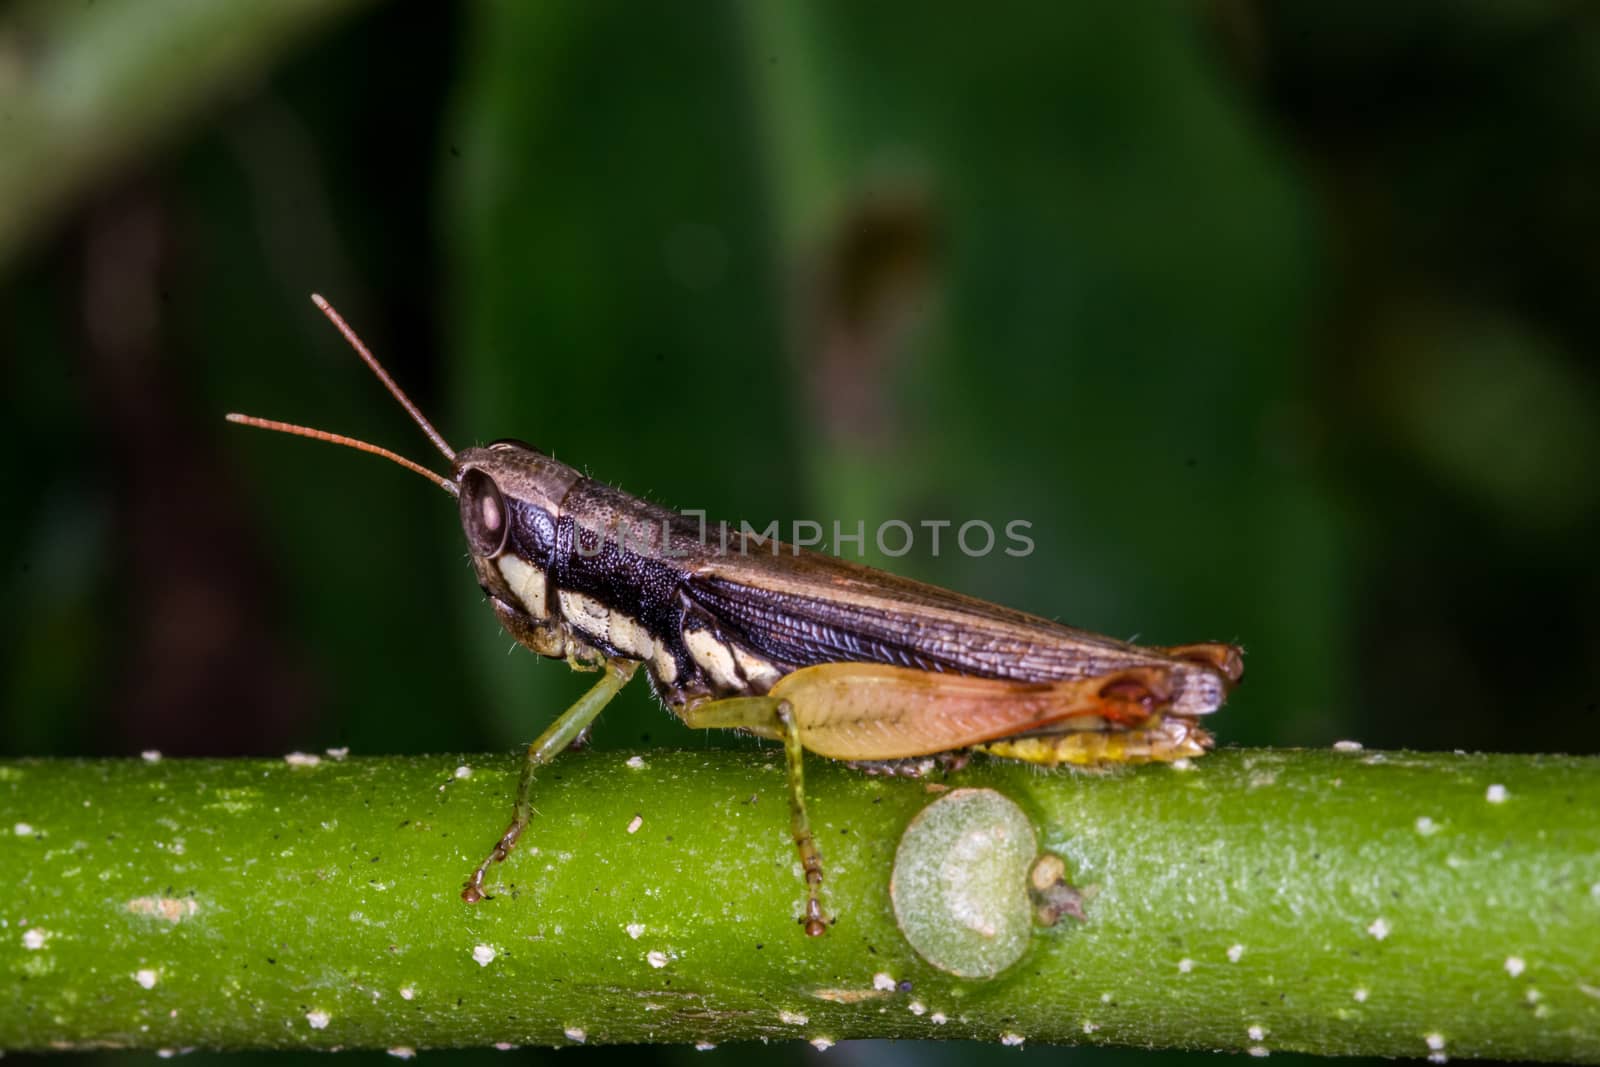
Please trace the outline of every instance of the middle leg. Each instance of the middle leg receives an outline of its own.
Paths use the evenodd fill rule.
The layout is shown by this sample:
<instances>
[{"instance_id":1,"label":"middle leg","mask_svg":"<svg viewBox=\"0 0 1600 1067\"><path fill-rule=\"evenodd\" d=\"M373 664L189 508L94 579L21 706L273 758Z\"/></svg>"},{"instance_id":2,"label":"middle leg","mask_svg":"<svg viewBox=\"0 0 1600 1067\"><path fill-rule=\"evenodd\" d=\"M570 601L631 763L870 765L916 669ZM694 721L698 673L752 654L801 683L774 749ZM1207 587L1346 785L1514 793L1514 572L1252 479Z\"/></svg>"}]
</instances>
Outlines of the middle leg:
<instances>
[{"instance_id":1,"label":"middle leg","mask_svg":"<svg viewBox=\"0 0 1600 1067\"><path fill-rule=\"evenodd\" d=\"M792 837L799 854L808 897L802 918L807 936L819 936L826 932L828 921L820 902L820 888L824 878L822 858L809 822L804 793L803 761L804 743L794 710L788 701L769 696L729 698L689 707L679 712L684 722L692 728L736 728L783 742L785 751Z\"/></svg>"}]
</instances>

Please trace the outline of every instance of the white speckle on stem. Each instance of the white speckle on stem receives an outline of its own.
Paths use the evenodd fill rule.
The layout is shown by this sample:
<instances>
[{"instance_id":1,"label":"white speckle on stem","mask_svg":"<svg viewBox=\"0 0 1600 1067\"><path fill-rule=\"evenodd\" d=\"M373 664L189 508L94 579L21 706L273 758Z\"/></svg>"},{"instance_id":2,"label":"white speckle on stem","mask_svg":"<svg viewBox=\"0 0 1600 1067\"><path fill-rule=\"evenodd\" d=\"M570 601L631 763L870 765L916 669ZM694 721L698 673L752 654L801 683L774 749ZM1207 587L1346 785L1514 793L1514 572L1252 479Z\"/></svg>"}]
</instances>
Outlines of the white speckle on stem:
<instances>
[{"instance_id":1,"label":"white speckle on stem","mask_svg":"<svg viewBox=\"0 0 1600 1067\"><path fill-rule=\"evenodd\" d=\"M21 940L24 948L30 950L41 950L50 936L50 932L40 928L31 928L23 932Z\"/></svg>"},{"instance_id":2,"label":"white speckle on stem","mask_svg":"<svg viewBox=\"0 0 1600 1067\"><path fill-rule=\"evenodd\" d=\"M321 1030L326 1028L332 1019L328 1012L320 1010L314 1010L306 1013L305 1017L308 1024L313 1030Z\"/></svg>"},{"instance_id":3,"label":"white speckle on stem","mask_svg":"<svg viewBox=\"0 0 1600 1067\"><path fill-rule=\"evenodd\" d=\"M1247 1050L1249 1055L1256 1058L1265 1058L1271 1055L1270 1050L1263 1046L1259 1045L1252 1045Z\"/></svg>"},{"instance_id":4,"label":"white speckle on stem","mask_svg":"<svg viewBox=\"0 0 1600 1067\"><path fill-rule=\"evenodd\" d=\"M314 767L320 765L321 757L313 753L306 753L297 751L284 755L284 761L291 768L306 767Z\"/></svg>"},{"instance_id":5,"label":"white speckle on stem","mask_svg":"<svg viewBox=\"0 0 1600 1067\"><path fill-rule=\"evenodd\" d=\"M1542 993L1536 988L1529 987L1525 993L1525 1000L1530 1004L1536 1004L1542 1000Z\"/></svg>"},{"instance_id":6,"label":"white speckle on stem","mask_svg":"<svg viewBox=\"0 0 1600 1067\"><path fill-rule=\"evenodd\" d=\"M1247 1030L1247 1035L1252 1042L1262 1042L1265 1038L1265 1029L1259 1025L1250 1025Z\"/></svg>"},{"instance_id":7,"label":"white speckle on stem","mask_svg":"<svg viewBox=\"0 0 1600 1067\"><path fill-rule=\"evenodd\" d=\"M153 989L159 979L159 972L153 969L145 968L137 970L133 976L135 981L142 987L147 990Z\"/></svg>"},{"instance_id":8,"label":"white speckle on stem","mask_svg":"<svg viewBox=\"0 0 1600 1067\"><path fill-rule=\"evenodd\" d=\"M1497 804L1503 803L1508 799L1509 793L1506 787L1502 784L1492 784L1487 787L1485 798L1488 803Z\"/></svg>"},{"instance_id":9,"label":"white speckle on stem","mask_svg":"<svg viewBox=\"0 0 1600 1067\"><path fill-rule=\"evenodd\" d=\"M336 761L343 761L348 757L350 750L348 746L343 746L325 749L325 754L330 758Z\"/></svg>"},{"instance_id":10,"label":"white speckle on stem","mask_svg":"<svg viewBox=\"0 0 1600 1067\"><path fill-rule=\"evenodd\" d=\"M415 1057L416 1051L414 1047L406 1046L393 1046L386 1051L389 1056L404 1060L409 1060Z\"/></svg>"},{"instance_id":11,"label":"white speckle on stem","mask_svg":"<svg viewBox=\"0 0 1600 1067\"><path fill-rule=\"evenodd\" d=\"M699 1041L694 1046L697 1051L709 1051L713 1050L717 1047L715 1043L706 1041Z\"/></svg>"},{"instance_id":12,"label":"white speckle on stem","mask_svg":"<svg viewBox=\"0 0 1600 1067\"><path fill-rule=\"evenodd\" d=\"M564 1028L564 1034L567 1039L575 1043L581 1044L586 1042L587 1034L583 1028L573 1026Z\"/></svg>"},{"instance_id":13,"label":"white speckle on stem","mask_svg":"<svg viewBox=\"0 0 1600 1067\"><path fill-rule=\"evenodd\" d=\"M458 766L453 773L454 778L461 780L470 779L474 773L470 766L464 764Z\"/></svg>"},{"instance_id":14,"label":"white speckle on stem","mask_svg":"<svg viewBox=\"0 0 1600 1067\"><path fill-rule=\"evenodd\" d=\"M669 961L667 955L663 952L659 950L652 950L646 954L646 959L650 966L657 969L666 967Z\"/></svg>"},{"instance_id":15,"label":"white speckle on stem","mask_svg":"<svg viewBox=\"0 0 1600 1067\"><path fill-rule=\"evenodd\" d=\"M802 1013L793 1012L785 1010L781 1010L778 1014L779 1021L787 1025L798 1026L805 1026L809 1021L809 1017Z\"/></svg>"},{"instance_id":16,"label":"white speckle on stem","mask_svg":"<svg viewBox=\"0 0 1600 1067\"><path fill-rule=\"evenodd\" d=\"M33 836L34 831L33 826L26 822L17 822L13 828L14 836L23 837Z\"/></svg>"},{"instance_id":17,"label":"white speckle on stem","mask_svg":"<svg viewBox=\"0 0 1600 1067\"><path fill-rule=\"evenodd\" d=\"M1378 917L1366 928L1366 932L1376 940L1381 941L1385 940L1392 930L1389 924L1383 917Z\"/></svg>"},{"instance_id":18,"label":"white speckle on stem","mask_svg":"<svg viewBox=\"0 0 1600 1067\"><path fill-rule=\"evenodd\" d=\"M1428 1049L1436 1052L1444 1050L1446 1043L1444 1037L1435 1031L1424 1036L1425 1043Z\"/></svg>"},{"instance_id":19,"label":"white speckle on stem","mask_svg":"<svg viewBox=\"0 0 1600 1067\"><path fill-rule=\"evenodd\" d=\"M1438 831L1438 827L1433 819L1427 816L1420 816L1415 821L1415 829L1417 833L1423 836L1430 836Z\"/></svg>"},{"instance_id":20,"label":"white speckle on stem","mask_svg":"<svg viewBox=\"0 0 1600 1067\"><path fill-rule=\"evenodd\" d=\"M642 825L643 820L641 815L635 814L626 826L626 832L631 835L637 832Z\"/></svg>"},{"instance_id":21,"label":"white speckle on stem","mask_svg":"<svg viewBox=\"0 0 1600 1067\"><path fill-rule=\"evenodd\" d=\"M1193 769L1194 765L1190 759L1186 758L1180 758L1170 762L1169 767L1176 771L1187 771Z\"/></svg>"},{"instance_id":22,"label":"white speckle on stem","mask_svg":"<svg viewBox=\"0 0 1600 1067\"><path fill-rule=\"evenodd\" d=\"M410 1001L415 997L415 990L413 986L408 985L400 988L399 993L403 1000Z\"/></svg>"},{"instance_id":23,"label":"white speckle on stem","mask_svg":"<svg viewBox=\"0 0 1600 1067\"><path fill-rule=\"evenodd\" d=\"M1504 967L1508 975L1513 978L1519 977L1525 970L1525 962L1522 958L1515 956L1508 956L1504 963Z\"/></svg>"},{"instance_id":24,"label":"white speckle on stem","mask_svg":"<svg viewBox=\"0 0 1600 1067\"><path fill-rule=\"evenodd\" d=\"M1334 743L1333 750L1340 752L1358 752L1362 751L1364 747L1361 742L1353 740L1339 740Z\"/></svg>"},{"instance_id":25,"label":"white speckle on stem","mask_svg":"<svg viewBox=\"0 0 1600 1067\"><path fill-rule=\"evenodd\" d=\"M646 764L642 757L636 755L628 758L625 762L625 766L634 770L643 769Z\"/></svg>"},{"instance_id":26,"label":"white speckle on stem","mask_svg":"<svg viewBox=\"0 0 1600 1067\"><path fill-rule=\"evenodd\" d=\"M1353 999L1358 1003L1365 1003L1369 995L1367 988L1361 987L1353 991Z\"/></svg>"},{"instance_id":27,"label":"white speckle on stem","mask_svg":"<svg viewBox=\"0 0 1600 1067\"><path fill-rule=\"evenodd\" d=\"M1082 1032L1085 1034L1092 1034L1100 1029L1099 1024L1089 1020L1085 1020L1082 1024Z\"/></svg>"},{"instance_id":28,"label":"white speckle on stem","mask_svg":"<svg viewBox=\"0 0 1600 1067\"><path fill-rule=\"evenodd\" d=\"M835 1043L831 1038L820 1036L811 1040L810 1044L819 1051L825 1051L832 1047Z\"/></svg>"},{"instance_id":29,"label":"white speckle on stem","mask_svg":"<svg viewBox=\"0 0 1600 1067\"><path fill-rule=\"evenodd\" d=\"M477 944L472 951L472 958L481 966L486 966L496 958L497 952L495 948L487 944Z\"/></svg>"},{"instance_id":30,"label":"white speckle on stem","mask_svg":"<svg viewBox=\"0 0 1600 1067\"><path fill-rule=\"evenodd\" d=\"M1244 952L1244 945L1235 943L1228 948L1226 954L1228 960L1232 963L1237 963L1241 959Z\"/></svg>"},{"instance_id":31,"label":"white speckle on stem","mask_svg":"<svg viewBox=\"0 0 1600 1067\"><path fill-rule=\"evenodd\" d=\"M131 914L159 919L174 923L179 922L198 913L200 909L199 902L192 898L177 898L151 896L131 899L125 907Z\"/></svg>"},{"instance_id":32,"label":"white speckle on stem","mask_svg":"<svg viewBox=\"0 0 1600 1067\"><path fill-rule=\"evenodd\" d=\"M141 752L141 759L146 763L153 764L161 762L163 756L159 750L151 749Z\"/></svg>"},{"instance_id":33,"label":"white speckle on stem","mask_svg":"<svg viewBox=\"0 0 1600 1067\"><path fill-rule=\"evenodd\" d=\"M879 972L873 975L873 989L881 991L893 991L896 987L896 982L894 978L885 972Z\"/></svg>"},{"instance_id":34,"label":"white speckle on stem","mask_svg":"<svg viewBox=\"0 0 1600 1067\"><path fill-rule=\"evenodd\" d=\"M1192 959L1186 958L1178 960L1177 967L1179 973L1186 974L1191 973L1194 965Z\"/></svg>"},{"instance_id":35,"label":"white speckle on stem","mask_svg":"<svg viewBox=\"0 0 1600 1067\"><path fill-rule=\"evenodd\" d=\"M1003 1046L1012 1047L1021 1047L1024 1043L1025 1039L1022 1035L1012 1032L1008 1032L1001 1035L1000 1041Z\"/></svg>"},{"instance_id":36,"label":"white speckle on stem","mask_svg":"<svg viewBox=\"0 0 1600 1067\"><path fill-rule=\"evenodd\" d=\"M908 1009L913 1015L920 1016L926 1013L926 1007L921 1001L913 1000L907 1005Z\"/></svg>"},{"instance_id":37,"label":"white speckle on stem","mask_svg":"<svg viewBox=\"0 0 1600 1067\"><path fill-rule=\"evenodd\" d=\"M943 1025L947 1023L948 1019L944 1012L935 1012L929 1017L931 1022L936 1025Z\"/></svg>"},{"instance_id":38,"label":"white speckle on stem","mask_svg":"<svg viewBox=\"0 0 1600 1067\"><path fill-rule=\"evenodd\" d=\"M646 925L639 923L629 923L625 929L630 938L635 940L639 939L646 930Z\"/></svg>"}]
</instances>

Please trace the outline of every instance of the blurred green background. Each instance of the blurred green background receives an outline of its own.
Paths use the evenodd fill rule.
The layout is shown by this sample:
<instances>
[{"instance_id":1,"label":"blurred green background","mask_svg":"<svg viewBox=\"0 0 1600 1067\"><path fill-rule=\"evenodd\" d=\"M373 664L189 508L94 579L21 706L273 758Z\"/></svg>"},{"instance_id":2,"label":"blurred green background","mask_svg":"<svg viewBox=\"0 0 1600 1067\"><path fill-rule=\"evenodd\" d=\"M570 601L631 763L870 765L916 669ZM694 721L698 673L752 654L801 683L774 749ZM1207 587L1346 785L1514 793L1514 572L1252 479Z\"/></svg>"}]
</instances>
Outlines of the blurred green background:
<instances>
[{"instance_id":1,"label":"blurred green background","mask_svg":"<svg viewBox=\"0 0 1600 1067\"><path fill-rule=\"evenodd\" d=\"M356 754L512 747L528 739L586 683L508 646L472 580L451 502L412 475L364 456L224 425L232 409L348 432L441 464L306 298L318 290L335 302L457 448L514 435L639 495L737 521L1028 520L1037 548L1027 559L915 550L894 569L1103 632L1161 643L1223 638L1247 647L1247 683L1213 722L1223 743L1593 752L1600 743L1600 478L1600 9L1570 3L941 5L760 2L211 3L159 0L0 4L0 755L259 754L348 745ZM729 744L685 731L636 686L600 720L600 746ZM846 1043L830 1061L964 1060L999 1049ZM560 1057L683 1060L703 1054L580 1049ZM1143 1054L1032 1049L1108 1066Z\"/></svg>"}]
</instances>

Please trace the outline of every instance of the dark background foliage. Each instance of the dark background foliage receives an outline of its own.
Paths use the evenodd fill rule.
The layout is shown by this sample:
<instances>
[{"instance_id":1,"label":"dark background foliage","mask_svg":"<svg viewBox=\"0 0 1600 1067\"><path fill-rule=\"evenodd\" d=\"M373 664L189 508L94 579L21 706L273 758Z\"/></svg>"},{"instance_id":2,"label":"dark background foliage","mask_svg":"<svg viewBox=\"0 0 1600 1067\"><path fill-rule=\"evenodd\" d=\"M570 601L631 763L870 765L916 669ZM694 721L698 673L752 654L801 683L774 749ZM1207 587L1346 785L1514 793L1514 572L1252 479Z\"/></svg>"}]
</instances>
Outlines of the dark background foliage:
<instances>
[{"instance_id":1,"label":"dark background foliage","mask_svg":"<svg viewBox=\"0 0 1600 1067\"><path fill-rule=\"evenodd\" d=\"M357 753L510 747L531 737L585 683L508 647L472 582L452 505L417 478L366 457L224 426L221 412L238 409L353 433L429 461L430 450L305 299L314 289L334 300L456 447L515 435L641 496L735 520L1032 522L1033 555L969 557L923 539L894 569L1104 632L1161 643L1228 638L1249 649L1247 683L1214 723L1223 743L1593 752L1599 740L1597 285L1600 257L1600 16L1579 4L1079 5L703 3L394 3L321 27L164 138L132 146L0 256L0 500L0 754L267 754L345 744ZM80 30L36 3L1 8L0 101L26 76L28 51ZM684 731L637 687L601 720L599 746L728 744ZM973 1048L845 1045L832 1058L970 1056ZM177 52L150 63L152 80L195 59ZM1072 1052L1108 1064L1134 1053Z\"/></svg>"}]
</instances>

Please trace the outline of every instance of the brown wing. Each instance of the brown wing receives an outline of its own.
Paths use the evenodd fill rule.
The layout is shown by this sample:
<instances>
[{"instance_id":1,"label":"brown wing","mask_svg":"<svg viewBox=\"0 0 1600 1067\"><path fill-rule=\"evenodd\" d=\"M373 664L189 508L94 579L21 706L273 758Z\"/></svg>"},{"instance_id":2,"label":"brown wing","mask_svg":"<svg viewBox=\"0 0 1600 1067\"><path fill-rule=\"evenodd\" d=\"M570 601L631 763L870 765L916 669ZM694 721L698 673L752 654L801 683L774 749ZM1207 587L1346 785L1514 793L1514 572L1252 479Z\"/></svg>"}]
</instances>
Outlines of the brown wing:
<instances>
[{"instance_id":1,"label":"brown wing","mask_svg":"<svg viewBox=\"0 0 1600 1067\"><path fill-rule=\"evenodd\" d=\"M1145 648L829 556L781 547L775 556L770 542L749 546L743 555L732 544L728 553L712 553L687 562L686 595L720 623L726 633L766 657L794 668L830 662L869 662L982 677L1035 682L1090 677L1133 666L1165 666L1183 676L1199 674L1190 688L1189 713L1213 710L1221 701L1225 686L1216 671Z\"/></svg>"}]
</instances>

